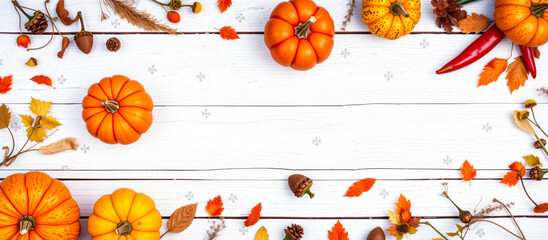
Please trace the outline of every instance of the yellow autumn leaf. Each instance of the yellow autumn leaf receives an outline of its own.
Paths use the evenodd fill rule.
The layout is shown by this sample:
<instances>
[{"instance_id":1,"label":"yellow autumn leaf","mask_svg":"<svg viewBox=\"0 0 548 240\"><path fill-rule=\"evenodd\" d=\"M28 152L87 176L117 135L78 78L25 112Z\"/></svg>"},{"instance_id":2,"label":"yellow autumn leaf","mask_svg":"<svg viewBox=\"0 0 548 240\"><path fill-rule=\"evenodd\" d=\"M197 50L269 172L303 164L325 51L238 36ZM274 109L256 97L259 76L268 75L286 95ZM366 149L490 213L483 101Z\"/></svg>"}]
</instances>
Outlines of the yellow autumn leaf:
<instances>
[{"instance_id":1,"label":"yellow autumn leaf","mask_svg":"<svg viewBox=\"0 0 548 240\"><path fill-rule=\"evenodd\" d=\"M34 122L34 118L32 116L26 115L18 115L20 116L22 120L21 120L25 127L30 128L32 128Z\"/></svg>"},{"instance_id":2,"label":"yellow autumn leaf","mask_svg":"<svg viewBox=\"0 0 548 240\"><path fill-rule=\"evenodd\" d=\"M255 236L255 240L268 240L269 238L268 232L266 228L263 225L257 232Z\"/></svg>"},{"instance_id":3,"label":"yellow autumn leaf","mask_svg":"<svg viewBox=\"0 0 548 240\"><path fill-rule=\"evenodd\" d=\"M30 110L35 114L39 116L44 116L50 113L50 110L51 102L42 101L32 98L31 99Z\"/></svg>"},{"instance_id":4,"label":"yellow autumn leaf","mask_svg":"<svg viewBox=\"0 0 548 240\"><path fill-rule=\"evenodd\" d=\"M517 126L521 129L532 134L532 135L537 136L529 121L527 119L523 119L523 120L519 118L519 111L515 110L514 111L514 120Z\"/></svg>"},{"instance_id":5,"label":"yellow autumn leaf","mask_svg":"<svg viewBox=\"0 0 548 240\"><path fill-rule=\"evenodd\" d=\"M40 125L44 127L45 129L50 130L54 129L55 128L60 125L62 125L56 119L50 116L45 116L47 117L43 117L40 121Z\"/></svg>"},{"instance_id":6,"label":"yellow autumn leaf","mask_svg":"<svg viewBox=\"0 0 548 240\"><path fill-rule=\"evenodd\" d=\"M523 156L523 158L526 160L527 164L533 166L538 167L542 167L542 163L540 163L540 161L539 157L532 155Z\"/></svg>"},{"instance_id":7,"label":"yellow autumn leaf","mask_svg":"<svg viewBox=\"0 0 548 240\"><path fill-rule=\"evenodd\" d=\"M0 129L3 129L9 127L11 117L11 113L9 112L9 108L4 104L3 103L0 107Z\"/></svg>"},{"instance_id":8,"label":"yellow autumn leaf","mask_svg":"<svg viewBox=\"0 0 548 240\"><path fill-rule=\"evenodd\" d=\"M401 224L400 215L398 213L390 211L389 209L388 211L389 219L392 224L399 225Z\"/></svg>"},{"instance_id":9,"label":"yellow autumn leaf","mask_svg":"<svg viewBox=\"0 0 548 240\"><path fill-rule=\"evenodd\" d=\"M418 230L414 227L410 227L408 233L411 234L415 234L417 231Z\"/></svg>"},{"instance_id":10,"label":"yellow autumn leaf","mask_svg":"<svg viewBox=\"0 0 548 240\"><path fill-rule=\"evenodd\" d=\"M27 137L28 137L30 141L38 142L42 142L47 135L45 130L39 127L35 128L34 127L34 132L32 127L27 129Z\"/></svg>"}]
</instances>

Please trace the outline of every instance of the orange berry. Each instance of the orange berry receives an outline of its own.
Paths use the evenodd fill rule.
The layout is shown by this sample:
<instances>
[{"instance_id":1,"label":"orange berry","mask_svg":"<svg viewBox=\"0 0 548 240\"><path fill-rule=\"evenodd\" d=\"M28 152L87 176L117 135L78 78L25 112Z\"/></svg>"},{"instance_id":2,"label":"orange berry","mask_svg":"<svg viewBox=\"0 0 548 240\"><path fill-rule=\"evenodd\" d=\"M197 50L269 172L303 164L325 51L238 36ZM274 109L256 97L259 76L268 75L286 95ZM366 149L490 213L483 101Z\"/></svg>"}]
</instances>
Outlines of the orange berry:
<instances>
[{"instance_id":1,"label":"orange berry","mask_svg":"<svg viewBox=\"0 0 548 240\"><path fill-rule=\"evenodd\" d=\"M170 11L167 13L167 17L169 21L173 23L177 23L180 22L180 16L178 12L174 11Z\"/></svg>"},{"instance_id":2,"label":"orange berry","mask_svg":"<svg viewBox=\"0 0 548 240\"><path fill-rule=\"evenodd\" d=\"M31 43L31 42L30 38L26 35L20 35L19 37L18 35L17 41L17 45L20 47L28 48L29 43Z\"/></svg>"}]
</instances>

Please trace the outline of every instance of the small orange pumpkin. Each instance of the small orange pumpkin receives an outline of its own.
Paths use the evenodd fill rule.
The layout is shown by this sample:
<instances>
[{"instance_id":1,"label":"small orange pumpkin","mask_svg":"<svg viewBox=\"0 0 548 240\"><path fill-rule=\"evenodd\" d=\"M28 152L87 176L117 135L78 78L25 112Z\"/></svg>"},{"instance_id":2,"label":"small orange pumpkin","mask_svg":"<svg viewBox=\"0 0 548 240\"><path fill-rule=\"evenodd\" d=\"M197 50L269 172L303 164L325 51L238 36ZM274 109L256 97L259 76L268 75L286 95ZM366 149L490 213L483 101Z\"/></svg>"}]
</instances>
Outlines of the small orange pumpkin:
<instances>
[{"instance_id":1,"label":"small orange pumpkin","mask_svg":"<svg viewBox=\"0 0 548 240\"><path fill-rule=\"evenodd\" d=\"M334 43L333 38L335 33L333 20L326 9L319 7L311 0L291 0L288 2L282 2L275 7L271 14L270 18L265 27L264 40L266 45L269 49L274 60L283 66L289 66L297 70L308 70L314 67L318 63L325 61L329 56L332 50Z\"/></svg>"},{"instance_id":2,"label":"small orange pumpkin","mask_svg":"<svg viewBox=\"0 0 548 240\"><path fill-rule=\"evenodd\" d=\"M391 40L400 38L401 36L409 34L414 28L421 18L421 0L363 0L362 4L363 8L362 13L362 20L368 26L371 33L377 36L386 38Z\"/></svg>"},{"instance_id":3,"label":"small orange pumpkin","mask_svg":"<svg viewBox=\"0 0 548 240\"><path fill-rule=\"evenodd\" d=\"M160 230L162 223L162 218L160 213L155 207L154 201L146 195L127 188L123 188L115 191L111 194L102 197L94 204L93 212L90 216L88 222L87 229L93 240L160 240Z\"/></svg>"},{"instance_id":4,"label":"small orange pumpkin","mask_svg":"<svg viewBox=\"0 0 548 240\"><path fill-rule=\"evenodd\" d=\"M502 30L508 39L519 45L527 47L533 47L540 46L548 42L548 12L548 1L544 0L495 0L495 10L494 15L495 21L500 30Z\"/></svg>"},{"instance_id":5,"label":"small orange pumpkin","mask_svg":"<svg viewBox=\"0 0 548 240\"><path fill-rule=\"evenodd\" d=\"M0 239L25 240L77 240L80 234L80 225L79 221L80 215L79 207L64 184L44 173L40 172L29 172L25 174L14 174L9 176L0 183Z\"/></svg>"},{"instance_id":6,"label":"small orange pumpkin","mask_svg":"<svg viewBox=\"0 0 548 240\"><path fill-rule=\"evenodd\" d=\"M146 93L144 87L138 82L121 75L117 75L110 78L104 78L98 83L91 86L88 91L88 95L84 98L82 103L83 109L82 115L90 134L106 143L113 144L117 143L126 144L130 144L136 141L150 128L153 118L152 114L153 106L153 102L150 96Z\"/></svg>"}]
</instances>

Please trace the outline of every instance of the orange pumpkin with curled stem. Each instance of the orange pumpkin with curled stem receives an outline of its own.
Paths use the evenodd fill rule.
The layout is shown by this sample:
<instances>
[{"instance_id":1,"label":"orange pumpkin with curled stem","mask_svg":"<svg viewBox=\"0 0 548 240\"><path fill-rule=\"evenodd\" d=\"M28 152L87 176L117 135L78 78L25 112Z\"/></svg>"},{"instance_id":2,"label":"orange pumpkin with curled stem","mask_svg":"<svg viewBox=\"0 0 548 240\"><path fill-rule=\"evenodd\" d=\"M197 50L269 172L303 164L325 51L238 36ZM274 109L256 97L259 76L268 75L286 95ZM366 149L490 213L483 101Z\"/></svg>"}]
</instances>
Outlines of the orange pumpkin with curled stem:
<instances>
[{"instance_id":1,"label":"orange pumpkin with curled stem","mask_svg":"<svg viewBox=\"0 0 548 240\"><path fill-rule=\"evenodd\" d=\"M326 9L318 6L311 0L291 0L288 2L283 2L277 5L271 14L270 18L265 27L264 42L269 49L274 60L283 66L289 66L297 70L308 70L314 67L318 63L325 61L329 56L332 50L334 43L333 39L335 32L333 20Z\"/></svg>"},{"instance_id":2,"label":"orange pumpkin with curled stem","mask_svg":"<svg viewBox=\"0 0 548 240\"><path fill-rule=\"evenodd\" d=\"M9 176L0 183L0 239L25 240L77 240L80 234L80 222L79 224L80 213L78 205L65 185L59 181L42 172L29 172L25 174L20 173Z\"/></svg>"},{"instance_id":3,"label":"orange pumpkin with curled stem","mask_svg":"<svg viewBox=\"0 0 548 240\"><path fill-rule=\"evenodd\" d=\"M363 8L362 13L362 20L368 26L371 33L377 36L389 39L397 39L410 33L421 18L421 0L363 0L362 4Z\"/></svg>"},{"instance_id":4,"label":"orange pumpkin with curled stem","mask_svg":"<svg viewBox=\"0 0 548 240\"><path fill-rule=\"evenodd\" d=\"M496 24L504 33L508 39L519 45L527 47L535 47L540 46L548 42L548 12L548 1L544 0L496 0L494 16Z\"/></svg>"},{"instance_id":5,"label":"orange pumpkin with curled stem","mask_svg":"<svg viewBox=\"0 0 548 240\"><path fill-rule=\"evenodd\" d=\"M136 141L150 128L153 118L152 114L153 106L153 101L142 85L136 81L120 75L117 75L110 78L104 78L98 83L91 86L88 91L88 95L84 97L82 105L83 109L82 115L89 133L95 137L106 143L113 144L130 144Z\"/></svg>"}]
</instances>

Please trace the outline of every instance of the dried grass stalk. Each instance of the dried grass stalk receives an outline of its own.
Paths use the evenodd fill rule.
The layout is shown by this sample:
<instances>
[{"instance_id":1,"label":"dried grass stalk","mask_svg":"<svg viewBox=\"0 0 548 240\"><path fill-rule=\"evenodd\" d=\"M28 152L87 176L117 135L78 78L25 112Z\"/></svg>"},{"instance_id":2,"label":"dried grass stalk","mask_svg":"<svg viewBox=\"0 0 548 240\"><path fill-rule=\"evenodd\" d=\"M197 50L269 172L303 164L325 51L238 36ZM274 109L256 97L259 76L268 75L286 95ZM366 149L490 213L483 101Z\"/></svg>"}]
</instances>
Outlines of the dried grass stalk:
<instances>
[{"instance_id":1,"label":"dried grass stalk","mask_svg":"<svg viewBox=\"0 0 548 240\"><path fill-rule=\"evenodd\" d=\"M126 19L129 23L146 31L155 32L166 32L175 35L177 34L177 30L172 28L167 25L162 23L148 12L136 9L133 5L132 1L116 0L102 0L105 5L108 11L109 7L113 12L115 14L119 16L123 19ZM106 14L102 11L102 19L107 18Z\"/></svg>"},{"instance_id":2,"label":"dried grass stalk","mask_svg":"<svg viewBox=\"0 0 548 240\"><path fill-rule=\"evenodd\" d=\"M349 3L348 1L347 5L349 8L345 17L345 19L342 24L344 26L340 29L345 30L346 30L347 24L351 22L353 14L354 14L355 4L355 0L349 0Z\"/></svg>"}]
</instances>

